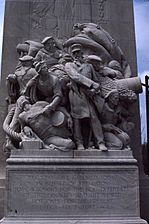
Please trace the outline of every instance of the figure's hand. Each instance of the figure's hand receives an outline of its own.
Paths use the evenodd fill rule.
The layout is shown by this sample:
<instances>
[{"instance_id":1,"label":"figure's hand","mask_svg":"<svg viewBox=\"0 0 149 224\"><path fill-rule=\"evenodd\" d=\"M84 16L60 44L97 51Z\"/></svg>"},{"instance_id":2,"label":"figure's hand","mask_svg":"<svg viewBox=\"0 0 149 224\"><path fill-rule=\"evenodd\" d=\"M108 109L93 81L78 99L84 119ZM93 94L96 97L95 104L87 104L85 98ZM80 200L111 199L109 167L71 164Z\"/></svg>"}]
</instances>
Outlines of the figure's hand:
<instances>
[{"instance_id":1,"label":"figure's hand","mask_svg":"<svg viewBox=\"0 0 149 224\"><path fill-rule=\"evenodd\" d=\"M100 94L100 85L98 83L94 82L93 83L91 87L90 91L92 95L99 94Z\"/></svg>"},{"instance_id":2,"label":"figure's hand","mask_svg":"<svg viewBox=\"0 0 149 224\"><path fill-rule=\"evenodd\" d=\"M71 89L73 85L72 86L72 82L68 82L67 85L68 88Z\"/></svg>"},{"instance_id":3,"label":"figure's hand","mask_svg":"<svg viewBox=\"0 0 149 224\"><path fill-rule=\"evenodd\" d=\"M7 80L8 80L13 83L17 82L16 81L16 75L14 74L9 74L7 78Z\"/></svg>"},{"instance_id":4,"label":"figure's hand","mask_svg":"<svg viewBox=\"0 0 149 224\"><path fill-rule=\"evenodd\" d=\"M26 87L25 89L21 91L21 95L25 95L26 93Z\"/></svg>"},{"instance_id":5,"label":"figure's hand","mask_svg":"<svg viewBox=\"0 0 149 224\"><path fill-rule=\"evenodd\" d=\"M90 89L93 89L97 91L99 91L100 87L100 85L98 83L94 82L93 83L91 87L93 87Z\"/></svg>"},{"instance_id":6,"label":"figure's hand","mask_svg":"<svg viewBox=\"0 0 149 224\"><path fill-rule=\"evenodd\" d=\"M114 126L113 131L115 134L121 134L123 131L119 128Z\"/></svg>"},{"instance_id":7,"label":"figure's hand","mask_svg":"<svg viewBox=\"0 0 149 224\"><path fill-rule=\"evenodd\" d=\"M37 81L36 79L32 78L33 79L29 80L26 86L26 88L30 87L35 85Z\"/></svg>"},{"instance_id":8,"label":"figure's hand","mask_svg":"<svg viewBox=\"0 0 149 224\"><path fill-rule=\"evenodd\" d=\"M42 114L49 115L50 111L55 111L55 107L51 105L47 105L42 111Z\"/></svg>"},{"instance_id":9,"label":"figure's hand","mask_svg":"<svg viewBox=\"0 0 149 224\"><path fill-rule=\"evenodd\" d=\"M114 125L110 124L104 124L103 127L104 131L112 132L114 129Z\"/></svg>"},{"instance_id":10,"label":"figure's hand","mask_svg":"<svg viewBox=\"0 0 149 224\"><path fill-rule=\"evenodd\" d=\"M96 90L92 88L92 89L89 90L88 93L90 97L92 97L96 94Z\"/></svg>"}]
</instances>

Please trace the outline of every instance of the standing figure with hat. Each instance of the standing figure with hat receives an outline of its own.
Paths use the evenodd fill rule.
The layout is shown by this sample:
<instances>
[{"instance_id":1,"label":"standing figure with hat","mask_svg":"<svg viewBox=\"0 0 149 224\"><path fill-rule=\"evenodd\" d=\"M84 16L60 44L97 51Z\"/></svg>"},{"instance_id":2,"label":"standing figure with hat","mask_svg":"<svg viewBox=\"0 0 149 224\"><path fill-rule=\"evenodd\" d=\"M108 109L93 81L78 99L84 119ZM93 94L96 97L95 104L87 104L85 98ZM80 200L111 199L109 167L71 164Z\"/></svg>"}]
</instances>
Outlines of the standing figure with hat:
<instances>
[{"instance_id":1,"label":"standing figure with hat","mask_svg":"<svg viewBox=\"0 0 149 224\"><path fill-rule=\"evenodd\" d=\"M73 119L74 133L74 137L76 145L78 150L84 150L85 148L85 143L84 134L85 136L87 131L86 126L88 129L88 126L91 134L92 132L95 142L99 149L103 151L107 151L107 149L105 145L104 140L101 124L96 111L94 103L90 100L90 98L87 94L98 92L100 87L100 85L94 81L93 82L94 79L92 70L92 66L89 64L84 62L82 47L80 44L75 44L71 46L71 52L74 59L74 61L69 63L66 63L65 68L68 75L70 77L71 83L69 95L71 111L71 114ZM87 146L89 146L90 142L89 141ZM88 138L89 140L89 135Z\"/></svg>"},{"instance_id":2,"label":"standing figure with hat","mask_svg":"<svg viewBox=\"0 0 149 224\"><path fill-rule=\"evenodd\" d=\"M48 37L46 37L42 40L41 44L43 44L43 48L39 50L35 58L35 62L44 61L46 63L48 68L50 68L54 65L59 63L58 62L60 58L61 54L61 50L56 41L54 38L55 37L50 36Z\"/></svg>"},{"instance_id":3,"label":"standing figure with hat","mask_svg":"<svg viewBox=\"0 0 149 224\"><path fill-rule=\"evenodd\" d=\"M72 56L70 54L66 53L64 53L61 57L59 61L59 64L57 64L51 67L50 70L53 74L54 75L59 79L61 87L63 98L62 96L61 105L64 106L68 110L70 109L69 100L69 88L67 84L68 84L70 80L68 74L67 76L67 72L65 70L65 64L69 62L72 62L73 60Z\"/></svg>"},{"instance_id":4,"label":"standing figure with hat","mask_svg":"<svg viewBox=\"0 0 149 224\"><path fill-rule=\"evenodd\" d=\"M99 56L93 55L89 55L87 58L87 62L91 64L93 67L96 78L96 82L100 84L101 90L101 96L104 97L105 93L109 92L110 90L115 89L117 88L117 84L115 80L112 79L115 78L115 73L111 72L111 69L107 67L105 67L102 60Z\"/></svg>"},{"instance_id":5,"label":"standing figure with hat","mask_svg":"<svg viewBox=\"0 0 149 224\"><path fill-rule=\"evenodd\" d=\"M17 99L17 98L25 93L26 86L30 79L37 75L35 68L33 68L33 57L28 55L26 55L20 58L19 57L19 62L20 60L21 64L20 68L16 70L14 74L9 74L7 78L7 83L9 98L9 103L15 103Z\"/></svg>"}]
</instances>

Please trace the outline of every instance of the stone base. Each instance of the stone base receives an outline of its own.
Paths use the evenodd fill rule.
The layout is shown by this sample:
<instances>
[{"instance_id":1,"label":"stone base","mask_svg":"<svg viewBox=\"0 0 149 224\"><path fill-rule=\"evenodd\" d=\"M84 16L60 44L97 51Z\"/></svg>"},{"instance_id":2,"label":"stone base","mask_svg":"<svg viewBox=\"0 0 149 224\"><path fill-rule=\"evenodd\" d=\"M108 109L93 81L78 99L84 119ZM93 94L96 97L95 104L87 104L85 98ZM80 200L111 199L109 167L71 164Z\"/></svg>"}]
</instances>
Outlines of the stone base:
<instances>
[{"instance_id":1,"label":"stone base","mask_svg":"<svg viewBox=\"0 0 149 224\"><path fill-rule=\"evenodd\" d=\"M146 222L140 218L139 195L139 189L138 168L136 162L132 155L131 151L117 151L102 152L98 150L90 151L90 150L83 152L79 151L63 153L56 151L52 152L45 150L30 151L16 150L7 161L7 183L6 188L7 192L6 211L6 217L1 222L1 224L35 224L86 224L145 224Z\"/></svg>"},{"instance_id":2,"label":"stone base","mask_svg":"<svg viewBox=\"0 0 149 224\"><path fill-rule=\"evenodd\" d=\"M0 220L4 215L4 206L5 192L5 179L0 178Z\"/></svg>"},{"instance_id":3,"label":"stone base","mask_svg":"<svg viewBox=\"0 0 149 224\"><path fill-rule=\"evenodd\" d=\"M139 175L141 176L140 181L140 205L142 209L141 210L141 214L144 219L148 221L149 224L149 177L146 175L142 173Z\"/></svg>"},{"instance_id":4,"label":"stone base","mask_svg":"<svg viewBox=\"0 0 149 224\"><path fill-rule=\"evenodd\" d=\"M0 224L147 224L147 222L142 219L138 219L131 217L132 218L118 219L83 219L50 219L40 218L36 219L30 218L20 218L22 219L14 218L7 218L0 221Z\"/></svg>"}]
</instances>

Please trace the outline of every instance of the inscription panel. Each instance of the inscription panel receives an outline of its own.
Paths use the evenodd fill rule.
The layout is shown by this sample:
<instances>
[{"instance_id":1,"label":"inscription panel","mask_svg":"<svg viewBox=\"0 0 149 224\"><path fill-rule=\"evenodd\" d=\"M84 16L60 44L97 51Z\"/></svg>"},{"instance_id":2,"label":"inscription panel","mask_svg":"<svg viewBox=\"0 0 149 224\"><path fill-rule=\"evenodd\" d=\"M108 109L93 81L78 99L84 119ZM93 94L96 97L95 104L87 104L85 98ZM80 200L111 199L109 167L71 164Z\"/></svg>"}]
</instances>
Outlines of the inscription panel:
<instances>
[{"instance_id":1,"label":"inscription panel","mask_svg":"<svg viewBox=\"0 0 149 224\"><path fill-rule=\"evenodd\" d=\"M81 170L61 170L33 170L9 171L8 200L8 215L21 215L19 216L28 215L32 215L36 216L40 215L53 216L104 216L126 216L137 215L138 205L138 191L136 175L133 170L126 171L122 170Z\"/></svg>"}]
</instances>

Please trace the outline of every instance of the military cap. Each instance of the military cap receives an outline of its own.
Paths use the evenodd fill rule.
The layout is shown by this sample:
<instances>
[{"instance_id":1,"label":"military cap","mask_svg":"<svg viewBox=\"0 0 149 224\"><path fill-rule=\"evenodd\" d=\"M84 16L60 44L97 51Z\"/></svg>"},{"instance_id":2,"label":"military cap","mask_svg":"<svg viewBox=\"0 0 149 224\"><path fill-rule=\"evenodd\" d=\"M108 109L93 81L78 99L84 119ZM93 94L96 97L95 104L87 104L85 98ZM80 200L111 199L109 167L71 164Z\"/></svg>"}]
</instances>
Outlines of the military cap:
<instances>
[{"instance_id":1,"label":"military cap","mask_svg":"<svg viewBox=\"0 0 149 224\"><path fill-rule=\"evenodd\" d=\"M33 57L28 55L26 55L18 59L22 62L25 61L33 61Z\"/></svg>"},{"instance_id":2,"label":"military cap","mask_svg":"<svg viewBox=\"0 0 149 224\"><path fill-rule=\"evenodd\" d=\"M95 61L102 62L102 59L98 56L94 55L91 55L87 56L87 61L92 62L90 61Z\"/></svg>"},{"instance_id":3,"label":"military cap","mask_svg":"<svg viewBox=\"0 0 149 224\"><path fill-rule=\"evenodd\" d=\"M41 44L45 44L48 40L54 39L53 36L47 36L49 37L45 37L42 41Z\"/></svg>"}]
</instances>

